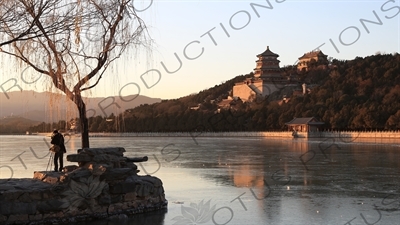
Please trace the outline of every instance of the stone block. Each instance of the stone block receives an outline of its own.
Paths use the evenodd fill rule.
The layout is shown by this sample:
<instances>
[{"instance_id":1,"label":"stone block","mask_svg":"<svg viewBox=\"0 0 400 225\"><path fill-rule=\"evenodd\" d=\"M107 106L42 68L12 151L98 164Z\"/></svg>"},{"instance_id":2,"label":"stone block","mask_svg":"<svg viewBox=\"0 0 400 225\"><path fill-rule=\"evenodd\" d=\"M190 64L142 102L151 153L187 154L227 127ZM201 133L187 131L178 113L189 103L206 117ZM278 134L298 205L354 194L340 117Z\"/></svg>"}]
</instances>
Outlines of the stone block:
<instances>
[{"instance_id":1,"label":"stone block","mask_svg":"<svg viewBox=\"0 0 400 225\"><path fill-rule=\"evenodd\" d=\"M53 213L43 213L42 218L42 220L51 219L55 218L55 214Z\"/></svg>"},{"instance_id":2,"label":"stone block","mask_svg":"<svg viewBox=\"0 0 400 225\"><path fill-rule=\"evenodd\" d=\"M164 195L160 195L159 198L160 196L160 201L163 202L167 201L166 200Z\"/></svg>"},{"instance_id":3,"label":"stone block","mask_svg":"<svg viewBox=\"0 0 400 225\"><path fill-rule=\"evenodd\" d=\"M29 193L31 200L42 200L42 193L39 191L31 191L33 192Z\"/></svg>"},{"instance_id":4,"label":"stone block","mask_svg":"<svg viewBox=\"0 0 400 225\"><path fill-rule=\"evenodd\" d=\"M137 208L139 206L138 201L133 201L135 202L132 202L129 204L131 208Z\"/></svg>"},{"instance_id":5,"label":"stone block","mask_svg":"<svg viewBox=\"0 0 400 225\"><path fill-rule=\"evenodd\" d=\"M63 218L64 217L64 213L61 211L57 212L56 213L56 217L59 218Z\"/></svg>"},{"instance_id":6,"label":"stone block","mask_svg":"<svg viewBox=\"0 0 400 225\"><path fill-rule=\"evenodd\" d=\"M137 170L137 165L132 162L122 162L121 165L123 167L131 168L135 170Z\"/></svg>"},{"instance_id":7,"label":"stone block","mask_svg":"<svg viewBox=\"0 0 400 225\"><path fill-rule=\"evenodd\" d=\"M160 195L164 195L165 192L163 186L162 186L158 188L158 194Z\"/></svg>"},{"instance_id":8,"label":"stone block","mask_svg":"<svg viewBox=\"0 0 400 225\"><path fill-rule=\"evenodd\" d=\"M77 165L67 165L69 166L65 166L62 171L62 172L67 173L71 172L79 168L78 167Z\"/></svg>"},{"instance_id":9,"label":"stone block","mask_svg":"<svg viewBox=\"0 0 400 225\"><path fill-rule=\"evenodd\" d=\"M119 182L121 183L117 183L110 186L110 193L115 194L122 194L126 193L135 192L136 186L136 184L132 182Z\"/></svg>"},{"instance_id":10,"label":"stone block","mask_svg":"<svg viewBox=\"0 0 400 225\"><path fill-rule=\"evenodd\" d=\"M123 203L122 202L121 208L122 210L126 210L130 208L130 207L127 202Z\"/></svg>"},{"instance_id":11,"label":"stone block","mask_svg":"<svg viewBox=\"0 0 400 225\"><path fill-rule=\"evenodd\" d=\"M51 195L50 199L59 197L61 195L65 192L68 187L67 186L67 185L58 184L56 185L52 185L50 192L50 197Z\"/></svg>"},{"instance_id":12,"label":"stone block","mask_svg":"<svg viewBox=\"0 0 400 225\"><path fill-rule=\"evenodd\" d=\"M108 208L108 213L110 214L114 213L116 209L115 208L113 204L111 204Z\"/></svg>"},{"instance_id":13,"label":"stone block","mask_svg":"<svg viewBox=\"0 0 400 225\"><path fill-rule=\"evenodd\" d=\"M124 152L125 152L125 149L121 147L110 147L108 148L85 148L81 150L78 150L78 153L81 154L85 154L93 156L103 154L113 155L122 157Z\"/></svg>"},{"instance_id":14,"label":"stone block","mask_svg":"<svg viewBox=\"0 0 400 225\"><path fill-rule=\"evenodd\" d=\"M28 218L29 216L29 221L37 221L42 220L43 217L42 214L36 214L34 215L29 215Z\"/></svg>"},{"instance_id":15,"label":"stone block","mask_svg":"<svg viewBox=\"0 0 400 225\"><path fill-rule=\"evenodd\" d=\"M29 193L26 192L24 193L20 196L19 196L18 200L21 202L23 202L28 203L32 201L31 197L30 197Z\"/></svg>"},{"instance_id":16,"label":"stone block","mask_svg":"<svg viewBox=\"0 0 400 225\"><path fill-rule=\"evenodd\" d=\"M111 204L121 202L122 200L122 195L113 195L115 196L111 196Z\"/></svg>"},{"instance_id":17,"label":"stone block","mask_svg":"<svg viewBox=\"0 0 400 225\"><path fill-rule=\"evenodd\" d=\"M57 184L58 180L59 182L59 177L48 176L44 178L43 182L51 184Z\"/></svg>"},{"instance_id":18,"label":"stone block","mask_svg":"<svg viewBox=\"0 0 400 225\"><path fill-rule=\"evenodd\" d=\"M43 195L43 199L49 199L50 193L44 192Z\"/></svg>"},{"instance_id":19,"label":"stone block","mask_svg":"<svg viewBox=\"0 0 400 225\"><path fill-rule=\"evenodd\" d=\"M46 172L42 171L35 171L34 174L33 179L36 179L41 181L47 176Z\"/></svg>"},{"instance_id":20,"label":"stone block","mask_svg":"<svg viewBox=\"0 0 400 225\"><path fill-rule=\"evenodd\" d=\"M107 154L113 155L120 156L122 157L124 152L126 152L126 150L124 148L120 147L114 147L112 148L106 148L104 149L104 153Z\"/></svg>"},{"instance_id":21,"label":"stone block","mask_svg":"<svg viewBox=\"0 0 400 225\"><path fill-rule=\"evenodd\" d=\"M109 205L111 202L111 197L108 195L101 195L98 199L98 203L101 205Z\"/></svg>"},{"instance_id":22,"label":"stone block","mask_svg":"<svg viewBox=\"0 0 400 225\"><path fill-rule=\"evenodd\" d=\"M57 199L48 199L50 200L39 202L38 202L37 206L37 210L42 213L46 213L53 212L61 211L67 207L64 203L65 203L64 201ZM33 214L35 213L30 213Z\"/></svg>"},{"instance_id":23,"label":"stone block","mask_svg":"<svg viewBox=\"0 0 400 225\"><path fill-rule=\"evenodd\" d=\"M67 158L66 156L67 161L72 162L88 162L92 161L92 157L88 155L82 154L69 154L71 155L67 155Z\"/></svg>"},{"instance_id":24,"label":"stone block","mask_svg":"<svg viewBox=\"0 0 400 225\"><path fill-rule=\"evenodd\" d=\"M7 222L5 223L12 224L17 224L19 222L28 221L28 217L29 218L27 214L14 214L9 216Z\"/></svg>"},{"instance_id":25,"label":"stone block","mask_svg":"<svg viewBox=\"0 0 400 225\"><path fill-rule=\"evenodd\" d=\"M69 176L65 174L64 174L60 176L59 181L61 183L68 183L69 181Z\"/></svg>"},{"instance_id":26,"label":"stone block","mask_svg":"<svg viewBox=\"0 0 400 225\"><path fill-rule=\"evenodd\" d=\"M120 202L114 204L114 208L117 210L121 210L122 209L124 204Z\"/></svg>"},{"instance_id":27,"label":"stone block","mask_svg":"<svg viewBox=\"0 0 400 225\"><path fill-rule=\"evenodd\" d=\"M0 215L7 215L26 214L35 214L36 212L36 202L27 203L17 202L4 201L0 202Z\"/></svg>"},{"instance_id":28,"label":"stone block","mask_svg":"<svg viewBox=\"0 0 400 225\"><path fill-rule=\"evenodd\" d=\"M72 171L74 172L68 173L65 175L69 177L67 178L72 178L72 179L76 180L82 177L87 177L91 176L92 173L87 169L85 168L77 168L79 169Z\"/></svg>"},{"instance_id":29,"label":"stone block","mask_svg":"<svg viewBox=\"0 0 400 225\"><path fill-rule=\"evenodd\" d=\"M159 178L150 176L148 175L144 176L140 176L140 178L139 176L140 180L150 183L156 187L158 187L162 186L162 182Z\"/></svg>"},{"instance_id":30,"label":"stone block","mask_svg":"<svg viewBox=\"0 0 400 225\"><path fill-rule=\"evenodd\" d=\"M10 191L12 192L8 192L4 194L4 200L9 201L14 201L18 199L18 198L21 194L20 192L16 191Z\"/></svg>"},{"instance_id":31,"label":"stone block","mask_svg":"<svg viewBox=\"0 0 400 225\"><path fill-rule=\"evenodd\" d=\"M0 203L0 215L9 215L13 213L16 213L13 208L13 202L7 201L3 201L1 202ZM12 201L14 201L13 199Z\"/></svg>"},{"instance_id":32,"label":"stone block","mask_svg":"<svg viewBox=\"0 0 400 225\"><path fill-rule=\"evenodd\" d=\"M142 184L136 186L136 188L137 196L144 197L150 196L150 193L152 193L154 188L155 187L149 184L144 183L140 183Z\"/></svg>"},{"instance_id":33,"label":"stone block","mask_svg":"<svg viewBox=\"0 0 400 225\"><path fill-rule=\"evenodd\" d=\"M124 161L123 157L119 157L114 155L102 154L98 155L93 156L92 161L98 163L108 163L112 162L113 164L117 163L121 163L119 162Z\"/></svg>"},{"instance_id":34,"label":"stone block","mask_svg":"<svg viewBox=\"0 0 400 225\"><path fill-rule=\"evenodd\" d=\"M4 184L0 185L0 191L6 191L15 190L15 187L13 185L9 185Z\"/></svg>"},{"instance_id":35,"label":"stone block","mask_svg":"<svg viewBox=\"0 0 400 225\"><path fill-rule=\"evenodd\" d=\"M109 181L114 180L124 180L133 173L136 172L131 168L111 168L113 169L109 169L101 176L105 179Z\"/></svg>"},{"instance_id":36,"label":"stone block","mask_svg":"<svg viewBox=\"0 0 400 225\"><path fill-rule=\"evenodd\" d=\"M97 202L92 204L91 204L89 208L86 210L89 210L89 214L92 214L94 218L94 214L99 213L103 213L104 205L103 206L98 204Z\"/></svg>"},{"instance_id":37,"label":"stone block","mask_svg":"<svg viewBox=\"0 0 400 225\"><path fill-rule=\"evenodd\" d=\"M1 215L0 213L0 224L5 224L6 220L7 222L7 217L5 215Z\"/></svg>"},{"instance_id":38,"label":"stone block","mask_svg":"<svg viewBox=\"0 0 400 225\"><path fill-rule=\"evenodd\" d=\"M151 203L158 203L162 202L162 201L159 196L155 197L151 197L150 200Z\"/></svg>"},{"instance_id":39,"label":"stone block","mask_svg":"<svg viewBox=\"0 0 400 225\"><path fill-rule=\"evenodd\" d=\"M140 179L138 175L136 174L128 176L125 180L127 182L139 182Z\"/></svg>"},{"instance_id":40,"label":"stone block","mask_svg":"<svg viewBox=\"0 0 400 225\"><path fill-rule=\"evenodd\" d=\"M126 194L125 193L124 200L126 202L135 201L137 197L135 196L137 195L136 192L131 192Z\"/></svg>"}]
</instances>

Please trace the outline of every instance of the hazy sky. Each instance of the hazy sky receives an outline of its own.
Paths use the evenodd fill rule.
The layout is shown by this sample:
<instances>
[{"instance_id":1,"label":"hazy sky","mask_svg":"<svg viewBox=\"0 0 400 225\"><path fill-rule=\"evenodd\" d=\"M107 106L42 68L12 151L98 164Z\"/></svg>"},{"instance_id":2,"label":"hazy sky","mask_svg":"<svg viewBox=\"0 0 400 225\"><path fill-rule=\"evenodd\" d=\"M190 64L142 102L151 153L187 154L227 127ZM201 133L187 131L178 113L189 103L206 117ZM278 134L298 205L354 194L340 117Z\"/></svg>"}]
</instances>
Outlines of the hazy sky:
<instances>
[{"instance_id":1,"label":"hazy sky","mask_svg":"<svg viewBox=\"0 0 400 225\"><path fill-rule=\"evenodd\" d=\"M379 52L386 53L400 52L400 0L364 1L349 0L337 1L270 0L234 1L227 0L213 1L171 1L156 0L152 1L142 1L137 4L138 9L150 8L138 13L147 23L154 44L150 55L146 56L144 50L136 59L122 60L109 73L118 74L118 79L106 75L99 85L91 92L92 96L101 96L139 94L154 97L165 99L177 98L204 90L238 75L250 73L255 67L256 55L264 51L268 45L270 50L280 55L281 66L295 64L297 59L305 53L319 47L327 55L337 59L353 59L358 56L365 57ZM26 89L41 91L41 84L22 86ZM5 77L1 75L0 80L2 84L14 74ZM180 64L175 54L179 57Z\"/></svg>"}]
</instances>

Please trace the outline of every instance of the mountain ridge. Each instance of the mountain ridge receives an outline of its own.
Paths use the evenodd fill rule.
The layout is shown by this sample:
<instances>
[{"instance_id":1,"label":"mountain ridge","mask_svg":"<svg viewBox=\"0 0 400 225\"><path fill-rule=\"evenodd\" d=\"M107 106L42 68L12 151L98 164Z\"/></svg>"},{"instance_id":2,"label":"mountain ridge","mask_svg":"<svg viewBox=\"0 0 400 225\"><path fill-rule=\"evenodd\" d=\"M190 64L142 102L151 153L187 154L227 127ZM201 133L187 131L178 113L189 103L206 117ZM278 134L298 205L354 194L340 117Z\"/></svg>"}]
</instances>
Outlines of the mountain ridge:
<instances>
[{"instance_id":1,"label":"mountain ridge","mask_svg":"<svg viewBox=\"0 0 400 225\"><path fill-rule=\"evenodd\" d=\"M0 103L1 107L0 114L0 118L3 118L15 116L25 118L33 121L50 122L56 122L60 120L67 120L78 117L78 112L74 103L71 101L64 95L58 93L46 92L38 92L30 90L28 91L15 91L4 93L0 95ZM123 100L120 96L98 97L83 97L86 104L88 117L99 115L107 117L113 114L117 115L127 109L133 108L142 104L153 104L161 101L161 98L152 98L140 95L129 95L127 96L123 96ZM131 101L126 101L127 98Z\"/></svg>"}]
</instances>

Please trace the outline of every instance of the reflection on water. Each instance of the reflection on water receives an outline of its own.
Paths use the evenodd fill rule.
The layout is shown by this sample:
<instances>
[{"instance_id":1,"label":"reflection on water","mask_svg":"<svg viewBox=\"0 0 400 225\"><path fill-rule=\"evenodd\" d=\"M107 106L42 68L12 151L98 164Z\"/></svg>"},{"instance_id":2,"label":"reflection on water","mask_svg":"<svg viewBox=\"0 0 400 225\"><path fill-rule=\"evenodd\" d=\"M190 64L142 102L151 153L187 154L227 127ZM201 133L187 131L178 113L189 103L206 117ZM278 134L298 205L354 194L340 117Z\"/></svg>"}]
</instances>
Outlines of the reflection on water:
<instances>
[{"instance_id":1,"label":"reflection on water","mask_svg":"<svg viewBox=\"0 0 400 225\"><path fill-rule=\"evenodd\" d=\"M116 145L126 148L128 157L149 155L149 161L138 165L142 175L146 173L162 178L169 203L168 212L157 212L134 216L135 218L104 221L100 224L175 224L177 217L184 216L190 217L195 222L196 215L203 211L196 211L194 206L210 200L211 205L215 205L215 213L210 216L205 224L345 224L350 221L354 224L373 224L379 219L378 224L396 224L400 214L400 195L398 187L400 186L400 146L397 140L364 140L318 139L272 139L250 138L206 138L196 137L196 142L191 138L112 138L91 138L91 147L100 147ZM32 177L33 170L43 170L48 162L46 141L42 137L1 136L0 165L0 178L17 177ZM72 137L67 146L68 153L74 153L81 140ZM186 215L185 210L193 212Z\"/></svg>"}]
</instances>

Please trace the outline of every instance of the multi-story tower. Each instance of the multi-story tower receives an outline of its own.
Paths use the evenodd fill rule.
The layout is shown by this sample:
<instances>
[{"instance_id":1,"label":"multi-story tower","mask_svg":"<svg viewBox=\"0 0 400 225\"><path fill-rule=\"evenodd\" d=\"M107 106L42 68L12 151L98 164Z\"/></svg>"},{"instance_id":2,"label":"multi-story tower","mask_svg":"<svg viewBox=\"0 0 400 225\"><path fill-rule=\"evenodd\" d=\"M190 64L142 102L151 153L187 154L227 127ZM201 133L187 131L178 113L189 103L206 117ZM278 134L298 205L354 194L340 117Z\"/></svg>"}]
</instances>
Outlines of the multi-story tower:
<instances>
[{"instance_id":1,"label":"multi-story tower","mask_svg":"<svg viewBox=\"0 0 400 225\"><path fill-rule=\"evenodd\" d=\"M254 77L256 78L260 78L265 81L270 81L279 80L283 79L280 73L280 68L279 64L280 62L277 58L280 56L277 54L272 52L267 45L267 49L262 53L257 55L258 59L256 62L256 67L254 70Z\"/></svg>"},{"instance_id":2,"label":"multi-story tower","mask_svg":"<svg viewBox=\"0 0 400 225\"><path fill-rule=\"evenodd\" d=\"M251 101L257 98L263 98L284 87L288 82L281 74L280 66L279 65L280 61L277 59L279 55L271 51L267 45L267 49L262 53L257 55L258 59L256 62L256 67L254 70L254 77L247 79L240 83L236 83L233 89L233 97L239 97L245 101Z\"/></svg>"}]
</instances>

